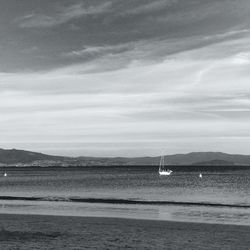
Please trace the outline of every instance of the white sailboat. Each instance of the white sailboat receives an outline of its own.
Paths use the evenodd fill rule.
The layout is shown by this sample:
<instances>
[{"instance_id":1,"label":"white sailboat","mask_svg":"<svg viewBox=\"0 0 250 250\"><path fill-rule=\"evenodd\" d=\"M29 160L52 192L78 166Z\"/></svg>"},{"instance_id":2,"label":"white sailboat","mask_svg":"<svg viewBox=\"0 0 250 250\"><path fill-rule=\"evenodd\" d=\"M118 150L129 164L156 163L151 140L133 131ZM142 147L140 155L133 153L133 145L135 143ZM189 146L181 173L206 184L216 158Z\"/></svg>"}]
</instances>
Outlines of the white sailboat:
<instances>
[{"instance_id":1,"label":"white sailboat","mask_svg":"<svg viewBox=\"0 0 250 250\"><path fill-rule=\"evenodd\" d=\"M167 176L171 174L173 171L168 169L166 171L164 164L164 156L161 156L160 160L159 169L159 175L167 175Z\"/></svg>"},{"instance_id":2,"label":"white sailboat","mask_svg":"<svg viewBox=\"0 0 250 250\"><path fill-rule=\"evenodd\" d=\"M199 178L202 178L202 173L200 173L199 176Z\"/></svg>"},{"instance_id":3,"label":"white sailboat","mask_svg":"<svg viewBox=\"0 0 250 250\"><path fill-rule=\"evenodd\" d=\"M4 176L5 177L7 177L7 173L5 171Z\"/></svg>"}]
</instances>

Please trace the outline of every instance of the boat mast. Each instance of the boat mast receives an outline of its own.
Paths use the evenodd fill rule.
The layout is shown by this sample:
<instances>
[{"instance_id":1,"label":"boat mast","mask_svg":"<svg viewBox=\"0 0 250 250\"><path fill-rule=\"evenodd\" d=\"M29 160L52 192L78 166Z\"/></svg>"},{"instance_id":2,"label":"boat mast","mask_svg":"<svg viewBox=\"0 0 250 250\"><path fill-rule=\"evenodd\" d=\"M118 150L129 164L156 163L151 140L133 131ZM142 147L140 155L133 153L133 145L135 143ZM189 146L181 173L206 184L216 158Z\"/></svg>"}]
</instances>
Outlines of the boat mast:
<instances>
[{"instance_id":1,"label":"boat mast","mask_svg":"<svg viewBox=\"0 0 250 250\"><path fill-rule=\"evenodd\" d=\"M162 167L162 156L161 154L160 158L159 171L161 171Z\"/></svg>"},{"instance_id":2,"label":"boat mast","mask_svg":"<svg viewBox=\"0 0 250 250\"><path fill-rule=\"evenodd\" d=\"M164 157L165 156L161 155L160 160L159 171L163 171L164 169Z\"/></svg>"}]
</instances>

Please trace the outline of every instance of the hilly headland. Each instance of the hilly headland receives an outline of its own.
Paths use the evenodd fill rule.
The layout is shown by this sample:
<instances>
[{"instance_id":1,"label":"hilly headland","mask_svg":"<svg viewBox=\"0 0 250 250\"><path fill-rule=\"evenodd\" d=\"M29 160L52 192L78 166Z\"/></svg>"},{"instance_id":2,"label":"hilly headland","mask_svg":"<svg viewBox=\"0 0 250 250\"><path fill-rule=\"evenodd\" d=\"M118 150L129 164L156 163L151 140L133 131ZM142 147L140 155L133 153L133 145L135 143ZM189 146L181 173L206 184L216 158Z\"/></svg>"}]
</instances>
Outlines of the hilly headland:
<instances>
[{"instance_id":1,"label":"hilly headland","mask_svg":"<svg viewBox=\"0 0 250 250\"><path fill-rule=\"evenodd\" d=\"M77 157L57 156L23 150L13 149L0 149L0 166L10 166L23 167L27 166L46 167L57 166L61 167L80 166L156 166L159 164L160 156L150 157L93 157L83 156ZM192 152L185 154L180 154L166 155L165 160L166 164L176 166L250 166L250 155L230 154L219 152Z\"/></svg>"}]
</instances>

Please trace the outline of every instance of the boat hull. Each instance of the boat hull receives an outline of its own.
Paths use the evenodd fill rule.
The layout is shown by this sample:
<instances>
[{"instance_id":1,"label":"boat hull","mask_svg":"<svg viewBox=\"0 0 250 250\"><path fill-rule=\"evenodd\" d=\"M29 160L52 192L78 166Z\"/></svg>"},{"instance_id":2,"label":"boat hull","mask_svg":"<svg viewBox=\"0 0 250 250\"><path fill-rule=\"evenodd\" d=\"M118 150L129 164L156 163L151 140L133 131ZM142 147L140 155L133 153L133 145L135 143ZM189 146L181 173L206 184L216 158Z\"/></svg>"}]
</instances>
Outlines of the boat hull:
<instances>
[{"instance_id":1,"label":"boat hull","mask_svg":"<svg viewBox=\"0 0 250 250\"><path fill-rule=\"evenodd\" d=\"M171 171L159 171L159 175L167 176L171 174L173 172Z\"/></svg>"}]
</instances>

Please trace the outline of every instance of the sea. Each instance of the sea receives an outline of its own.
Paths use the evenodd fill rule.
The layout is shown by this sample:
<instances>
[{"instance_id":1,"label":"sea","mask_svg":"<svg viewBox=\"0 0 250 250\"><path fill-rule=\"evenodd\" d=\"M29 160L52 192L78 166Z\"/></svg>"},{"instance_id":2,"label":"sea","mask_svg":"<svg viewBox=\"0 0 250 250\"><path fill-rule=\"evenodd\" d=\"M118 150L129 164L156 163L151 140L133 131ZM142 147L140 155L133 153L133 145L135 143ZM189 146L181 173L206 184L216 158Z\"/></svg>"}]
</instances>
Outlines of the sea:
<instances>
[{"instance_id":1,"label":"sea","mask_svg":"<svg viewBox=\"0 0 250 250\"><path fill-rule=\"evenodd\" d=\"M37 214L73 216L106 217L176 221L210 223L245 225L250 225L250 170L206 170L202 171L202 178L198 177L201 171L186 169L175 170L170 176L159 176L157 167L141 167L131 166L105 167L67 167L40 168L30 167L16 168L4 167L0 168L0 213L7 214Z\"/></svg>"}]
</instances>

